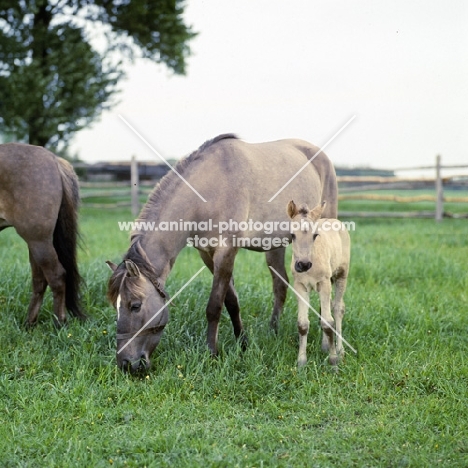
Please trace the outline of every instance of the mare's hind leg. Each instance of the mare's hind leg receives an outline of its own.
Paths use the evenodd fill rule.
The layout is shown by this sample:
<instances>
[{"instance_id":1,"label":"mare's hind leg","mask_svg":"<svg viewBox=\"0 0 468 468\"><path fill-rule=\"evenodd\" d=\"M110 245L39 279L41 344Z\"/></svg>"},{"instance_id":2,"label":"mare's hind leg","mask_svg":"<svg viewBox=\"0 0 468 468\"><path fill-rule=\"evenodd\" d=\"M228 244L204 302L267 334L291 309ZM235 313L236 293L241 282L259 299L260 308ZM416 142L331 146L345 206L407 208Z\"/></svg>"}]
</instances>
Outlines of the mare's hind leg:
<instances>
[{"instance_id":1,"label":"mare's hind leg","mask_svg":"<svg viewBox=\"0 0 468 468\"><path fill-rule=\"evenodd\" d=\"M235 257L237 253L237 249L230 247L216 250L213 256L213 279L212 288L206 310L208 324L207 339L207 343L212 355L217 356L218 327L224 301L231 282Z\"/></svg>"},{"instance_id":2,"label":"mare's hind leg","mask_svg":"<svg viewBox=\"0 0 468 468\"><path fill-rule=\"evenodd\" d=\"M53 296L53 305L55 317L58 325L63 325L66 321L65 298L65 288L66 290L65 277L66 273L65 270L59 261L55 250L52 244L52 241L48 242L44 241L35 241L29 243L30 255L33 257L36 267L41 269L42 273L51 289Z\"/></svg>"},{"instance_id":3,"label":"mare's hind leg","mask_svg":"<svg viewBox=\"0 0 468 468\"><path fill-rule=\"evenodd\" d=\"M285 266L285 248L281 248L265 252L267 265L273 267L277 273L276 273L269 267L273 282L274 304L273 310L270 321L270 327L277 333L278 331L279 321L284 305L286 299L288 286L278 276L278 274L287 281L289 282Z\"/></svg>"},{"instance_id":4,"label":"mare's hind leg","mask_svg":"<svg viewBox=\"0 0 468 468\"><path fill-rule=\"evenodd\" d=\"M224 303L229 314L232 323L235 336L240 341L242 349L245 350L247 346L247 338L243 328L243 326L240 314L240 307L237 293L234 287L233 277L231 276L225 298ZM207 253L208 252L199 251L200 256L205 264L213 274L214 271L214 265L212 256Z\"/></svg>"},{"instance_id":5,"label":"mare's hind leg","mask_svg":"<svg viewBox=\"0 0 468 468\"><path fill-rule=\"evenodd\" d=\"M26 321L26 326L33 326L37 321L38 316L40 308L42 304L45 291L47 287L47 282L42 270L36 262L30 250L29 251L29 258L31 267L32 277L32 293L30 303L28 309L28 313Z\"/></svg>"}]
</instances>

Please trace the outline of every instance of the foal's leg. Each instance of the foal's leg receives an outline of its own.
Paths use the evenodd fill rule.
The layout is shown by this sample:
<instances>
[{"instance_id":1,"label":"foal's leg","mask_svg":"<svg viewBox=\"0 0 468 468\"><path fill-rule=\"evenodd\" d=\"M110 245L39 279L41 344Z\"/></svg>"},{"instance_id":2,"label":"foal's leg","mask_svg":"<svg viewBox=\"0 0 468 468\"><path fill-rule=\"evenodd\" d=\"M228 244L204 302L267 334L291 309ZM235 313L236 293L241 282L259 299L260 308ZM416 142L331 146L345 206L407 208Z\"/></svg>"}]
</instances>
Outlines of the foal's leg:
<instances>
[{"instance_id":1,"label":"foal's leg","mask_svg":"<svg viewBox=\"0 0 468 468\"><path fill-rule=\"evenodd\" d=\"M336 358L335 339L334 341L335 329L335 325L334 320L331 314L331 281L328 279L318 283L317 288L320 297L321 313L321 327L323 332L322 343L322 351L329 351L330 355L330 362Z\"/></svg>"},{"instance_id":2,"label":"foal's leg","mask_svg":"<svg viewBox=\"0 0 468 468\"><path fill-rule=\"evenodd\" d=\"M244 331L240 313L240 307L237 293L234 286L233 277L231 276L224 301L227 310L230 316L236 338L240 340L242 349L245 350L247 345L247 338ZM207 253L208 252L198 251L203 261L212 273L214 272L214 265L212 256Z\"/></svg>"},{"instance_id":3,"label":"foal's leg","mask_svg":"<svg viewBox=\"0 0 468 468\"><path fill-rule=\"evenodd\" d=\"M217 344L219 320L221 315L223 304L231 281L233 270L235 257L237 253L237 249L233 248L225 248L215 251L213 257L213 281L212 288L206 311L208 323L207 339L207 343L212 355L217 355Z\"/></svg>"},{"instance_id":4,"label":"foal's leg","mask_svg":"<svg viewBox=\"0 0 468 468\"><path fill-rule=\"evenodd\" d=\"M337 361L343 356L344 352L342 341L342 321L345 311L345 304L343 298L346 288L347 281L347 277L340 277L336 279L335 286L335 296L333 306L333 312L336 325L337 338L336 339L336 347ZM332 358L330 358L330 363L334 365L338 362L332 362Z\"/></svg>"},{"instance_id":5,"label":"foal's leg","mask_svg":"<svg viewBox=\"0 0 468 468\"><path fill-rule=\"evenodd\" d=\"M37 267L41 269L44 276L53 293L53 305L55 317L58 325L62 325L66 322L65 299L65 288L66 290L65 277L66 273L65 270L59 261L55 250L52 244L52 241L48 242L43 241L41 242L30 242L29 247L32 256Z\"/></svg>"},{"instance_id":6,"label":"foal's leg","mask_svg":"<svg viewBox=\"0 0 468 468\"><path fill-rule=\"evenodd\" d=\"M273 282L274 306L270 321L270 326L276 333L278 332L279 320L283 309L287 294L288 286L280 279L276 273L269 268L270 274L271 272ZM281 248L265 252L267 265L273 267L280 276L288 282L288 278L285 266L285 248Z\"/></svg>"},{"instance_id":7,"label":"foal's leg","mask_svg":"<svg viewBox=\"0 0 468 468\"><path fill-rule=\"evenodd\" d=\"M294 282L294 288L298 296L298 320L297 322L299 337L298 367L301 367L305 365L307 361L306 346L307 348L307 339L310 323L308 318L309 302L309 294L305 287L302 283Z\"/></svg>"},{"instance_id":8,"label":"foal's leg","mask_svg":"<svg viewBox=\"0 0 468 468\"><path fill-rule=\"evenodd\" d=\"M31 326L35 324L37 320L40 308L42 304L45 291L47 287L47 282L40 266L36 263L30 249L29 251L29 258L31 267L32 277L32 293L28 309L28 313L26 321L26 326Z\"/></svg>"}]
</instances>

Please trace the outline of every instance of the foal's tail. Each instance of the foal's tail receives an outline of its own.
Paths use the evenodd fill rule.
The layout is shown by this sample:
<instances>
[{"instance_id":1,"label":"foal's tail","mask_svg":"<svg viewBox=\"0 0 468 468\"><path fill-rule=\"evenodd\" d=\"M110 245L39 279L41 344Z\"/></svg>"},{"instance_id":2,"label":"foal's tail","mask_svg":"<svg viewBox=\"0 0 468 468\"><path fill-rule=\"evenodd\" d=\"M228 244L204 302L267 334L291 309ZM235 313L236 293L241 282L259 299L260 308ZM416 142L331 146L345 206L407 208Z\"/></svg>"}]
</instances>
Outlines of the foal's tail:
<instances>
[{"instance_id":1,"label":"foal's tail","mask_svg":"<svg viewBox=\"0 0 468 468\"><path fill-rule=\"evenodd\" d=\"M61 158L57 158L59 171L61 176L63 191L61 204L53 236L53 244L58 256L59 260L66 272L66 290L65 299L66 307L72 315L82 320L87 318L85 314L81 311L79 292L81 280L77 264L78 221L79 191L78 179L71 165L66 161Z\"/></svg>"}]
</instances>

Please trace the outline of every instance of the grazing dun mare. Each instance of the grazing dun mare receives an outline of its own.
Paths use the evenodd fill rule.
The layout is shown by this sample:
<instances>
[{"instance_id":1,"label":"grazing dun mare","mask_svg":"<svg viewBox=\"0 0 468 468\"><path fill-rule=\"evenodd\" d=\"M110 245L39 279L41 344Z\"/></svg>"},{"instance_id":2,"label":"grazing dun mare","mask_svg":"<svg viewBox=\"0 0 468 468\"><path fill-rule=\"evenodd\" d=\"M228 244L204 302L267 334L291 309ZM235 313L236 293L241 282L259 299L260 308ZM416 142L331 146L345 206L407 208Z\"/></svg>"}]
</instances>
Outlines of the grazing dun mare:
<instances>
[{"instance_id":1,"label":"grazing dun mare","mask_svg":"<svg viewBox=\"0 0 468 468\"><path fill-rule=\"evenodd\" d=\"M315 206L322 199L328 199L327 216L335 218L337 206L337 189L335 171L328 157L315 146L301 140L284 140L254 144L243 142L231 134L219 136L205 143L196 151L176 165L175 172L169 172L154 189L141 213L138 221L158 225L172 223L181 225L182 229L135 230L131 236L131 245L119 266L108 262L114 273L109 280L108 297L117 310L117 362L120 368L134 373L149 368L151 354L159 342L168 318L164 305L167 298L164 289L169 274L180 251L189 243L197 248L203 261L213 275L212 287L206 308L208 348L213 355L217 355L218 326L224 302L231 320L235 336L246 347L246 339L240 313L239 303L233 280L234 260L240 247L265 253L267 264L275 269L283 278L287 277L284 262L285 249L290 241L289 221L284 208L289 200L296 198ZM270 324L276 329L286 296L287 286L272 270L273 287L275 298ZM202 200L193 189L203 196ZM220 232L221 225L227 228ZM193 320L189 314L186 320Z\"/></svg>"},{"instance_id":2,"label":"grazing dun mare","mask_svg":"<svg viewBox=\"0 0 468 468\"><path fill-rule=\"evenodd\" d=\"M291 220L292 245L293 253L291 268L294 279L294 288L298 297L298 322L299 342L298 367L304 366L307 361L306 349L309 326L308 314L309 310L309 294L311 290L317 291L320 298L322 338L322 350L329 353L329 363L336 366L344 352L342 341L342 321L345 310L345 305L343 299L345 293L350 261L350 237L344 225L336 219L320 219L324 208L325 202L310 210L306 204L296 205L292 199L287 206L287 213ZM335 294L333 302L333 319L331 312L332 283L335 285Z\"/></svg>"}]
</instances>

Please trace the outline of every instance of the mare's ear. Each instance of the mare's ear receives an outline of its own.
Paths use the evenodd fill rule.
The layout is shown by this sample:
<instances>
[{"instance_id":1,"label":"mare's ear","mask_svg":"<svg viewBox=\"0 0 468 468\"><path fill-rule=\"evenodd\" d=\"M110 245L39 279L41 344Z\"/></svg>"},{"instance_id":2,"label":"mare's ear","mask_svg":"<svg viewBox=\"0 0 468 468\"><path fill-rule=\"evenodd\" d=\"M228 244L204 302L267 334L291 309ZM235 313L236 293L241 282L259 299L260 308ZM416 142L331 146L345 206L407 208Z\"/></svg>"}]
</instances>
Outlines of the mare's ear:
<instances>
[{"instance_id":1,"label":"mare's ear","mask_svg":"<svg viewBox=\"0 0 468 468\"><path fill-rule=\"evenodd\" d=\"M321 216L324 208L326 204L326 201L324 201L321 203L311 210L310 209L309 215L312 219L313 221L317 221Z\"/></svg>"},{"instance_id":2,"label":"mare's ear","mask_svg":"<svg viewBox=\"0 0 468 468\"><path fill-rule=\"evenodd\" d=\"M290 200L287 206L287 213L288 215L291 219L295 217L298 212L297 207L293 200Z\"/></svg>"},{"instance_id":3,"label":"mare's ear","mask_svg":"<svg viewBox=\"0 0 468 468\"><path fill-rule=\"evenodd\" d=\"M117 268L119 266L111 261L107 261L105 262L112 271L115 271Z\"/></svg>"},{"instance_id":4,"label":"mare's ear","mask_svg":"<svg viewBox=\"0 0 468 468\"><path fill-rule=\"evenodd\" d=\"M319 235L318 233L314 233L313 236L313 240L314 242Z\"/></svg>"},{"instance_id":5,"label":"mare's ear","mask_svg":"<svg viewBox=\"0 0 468 468\"><path fill-rule=\"evenodd\" d=\"M127 271L127 276L130 277L139 277L140 275L140 271L137 265L131 260L125 260L125 264Z\"/></svg>"}]
</instances>

